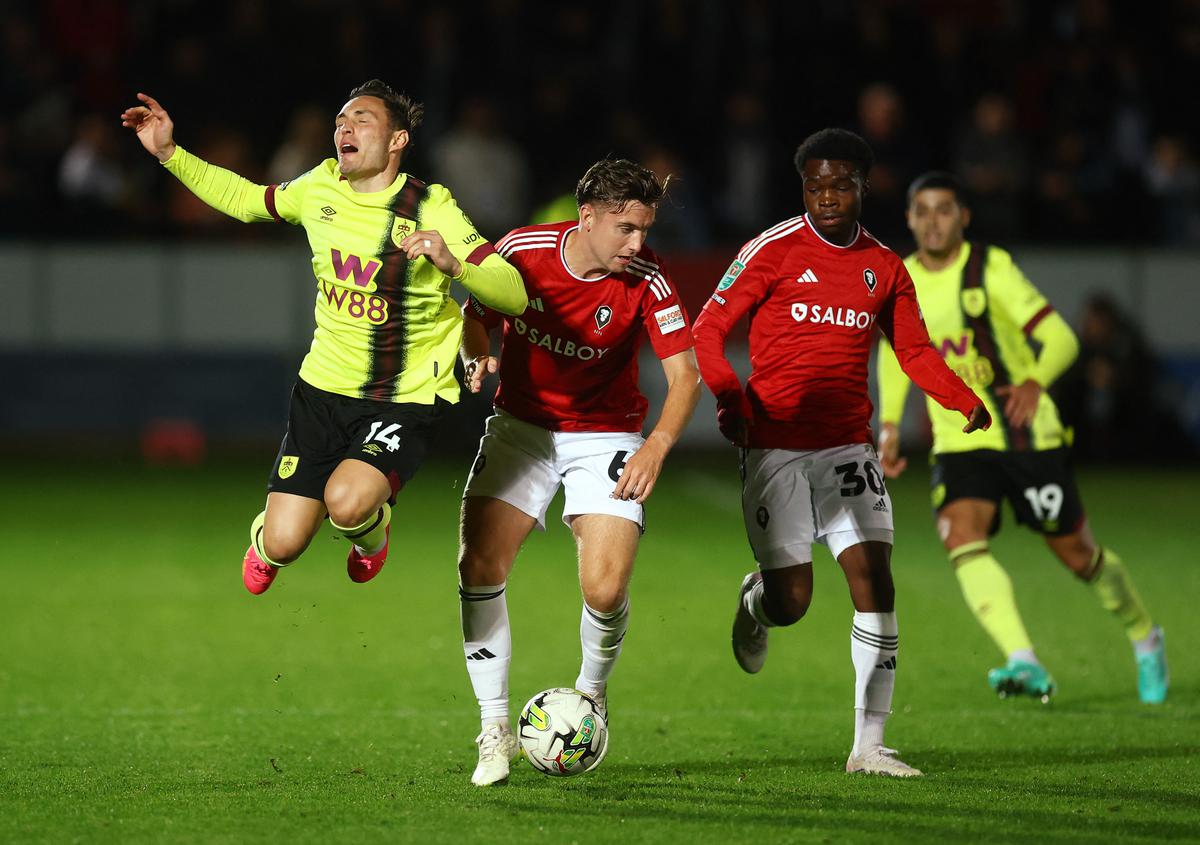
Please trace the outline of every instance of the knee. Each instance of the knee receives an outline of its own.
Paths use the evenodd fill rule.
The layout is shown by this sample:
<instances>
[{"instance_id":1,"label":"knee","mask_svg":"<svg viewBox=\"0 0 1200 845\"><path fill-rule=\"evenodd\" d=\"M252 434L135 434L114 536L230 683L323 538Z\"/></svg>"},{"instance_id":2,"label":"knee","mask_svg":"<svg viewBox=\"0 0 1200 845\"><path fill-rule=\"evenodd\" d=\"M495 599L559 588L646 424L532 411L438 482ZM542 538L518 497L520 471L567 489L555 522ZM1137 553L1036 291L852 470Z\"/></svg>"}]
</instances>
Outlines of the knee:
<instances>
[{"instance_id":1,"label":"knee","mask_svg":"<svg viewBox=\"0 0 1200 845\"><path fill-rule=\"evenodd\" d=\"M1085 543L1075 543L1063 548L1056 548L1057 555L1063 564L1078 578L1085 581L1091 580L1096 570L1096 562L1098 555L1098 549Z\"/></svg>"},{"instance_id":2,"label":"knee","mask_svg":"<svg viewBox=\"0 0 1200 845\"><path fill-rule=\"evenodd\" d=\"M271 561L279 565L287 565L299 558L306 549L310 539L302 532L275 529L263 532L262 541L263 550Z\"/></svg>"},{"instance_id":3,"label":"knee","mask_svg":"<svg viewBox=\"0 0 1200 845\"><path fill-rule=\"evenodd\" d=\"M481 550L469 547L464 544L460 549L458 568L460 583L469 586L499 585L505 582L511 568L510 562L500 559Z\"/></svg>"},{"instance_id":4,"label":"knee","mask_svg":"<svg viewBox=\"0 0 1200 845\"><path fill-rule=\"evenodd\" d=\"M811 589L802 584L792 584L768 587L764 584L763 602L766 613L770 620L780 626L792 625L804 617L811 603L812 595Z\"/></svg>"},{"instance_id":5,"label":"knee","mask_svg":"<svg viewBox=\"0 0 1200 845\"><path fill-rule=\"evenodd\" d=\"M325 504L334 527L351 528L361 525L375 514L381 503L375 501L369 492L358 489L351 485L340 483L330 483L325 490Z\"/></svg>"},{"instance_id":6,"label":"knee","mask_svg":"<svg viewBox=\"0 0 1200 845\"><path fill-rule=\"evenodd\" d=\"M583 597L586 604L592 609L601 613L611 613L620 609L626 598L626 591L624 585L617 583L588 584L583 591Z\"/></svg>"}]
</instances>

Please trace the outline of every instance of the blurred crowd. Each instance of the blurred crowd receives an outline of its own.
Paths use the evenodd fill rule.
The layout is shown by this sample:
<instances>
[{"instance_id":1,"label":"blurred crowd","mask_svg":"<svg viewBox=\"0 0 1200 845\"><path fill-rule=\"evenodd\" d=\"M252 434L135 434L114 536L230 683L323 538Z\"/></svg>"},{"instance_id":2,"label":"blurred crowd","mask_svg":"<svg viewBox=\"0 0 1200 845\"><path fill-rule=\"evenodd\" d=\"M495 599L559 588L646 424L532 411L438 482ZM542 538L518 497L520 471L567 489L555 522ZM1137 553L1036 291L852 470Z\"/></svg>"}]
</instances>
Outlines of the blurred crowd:
<instances>
[{"instance_id":1,"label":"blurred crowd","mask_svg":"<svg viewBox=\"0 0 1200 845\"><path fill-rule=\"evenodd\" d=\"M534 218L561 216L576 179L593 160L608 155L633 157L676 179L654 235L660 249L693 249L737 243L800 206L791 153L806 134L829 124L854 128L878 154L864 222L878 235L904 243L904 192L913 175L936 166L960 173L973 196L976 234L997 242L1200 244L1200 154L1187 80L1200 79L1200 5L1192 0L1163 0L1147 7L1122 0L740 0L622 0L544 3L515 0L464 2L268 0L8 0L0 18L0 237L278 237L270 227L243 227L216 214L177 187L119 124L118 115L139 90L157 96L175 120L178 141L203 157L261 183L287 180L332 154L332 120L351 87L377 76L426 103L426 115L406 170L449 186L486 236L494 238Z\"/></svg>"}]
</instances>

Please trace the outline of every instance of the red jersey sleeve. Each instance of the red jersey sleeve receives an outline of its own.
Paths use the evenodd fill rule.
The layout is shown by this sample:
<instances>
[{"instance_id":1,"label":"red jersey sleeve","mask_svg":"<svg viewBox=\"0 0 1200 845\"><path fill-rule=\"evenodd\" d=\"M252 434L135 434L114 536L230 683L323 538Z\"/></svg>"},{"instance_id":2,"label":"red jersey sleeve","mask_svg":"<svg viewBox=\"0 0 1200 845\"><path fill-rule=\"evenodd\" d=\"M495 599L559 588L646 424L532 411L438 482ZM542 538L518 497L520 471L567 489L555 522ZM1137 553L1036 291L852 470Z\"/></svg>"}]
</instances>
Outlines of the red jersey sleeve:
<instances>
[{"instance_id":1,"label":"red jersey sleeve","mask_svg":"<svg viewBox=\"0 0 1200 845\"><path fill-rule=\"evenodd\" d=\"M920 311L914 284L902 263L897 262L896 283L891 296L880 313L878 324L890 343L905 374L928 395L948 410L956 410L967 417L980 400L947 365L932 345Z\"/></svg>"},{"instance_id":2,"label":"red jersey sleeve","mask_svg":"<svg viewBox=\"0 0 1200 845\"><path fill-rule=\"evenodd\" d=\"M745 315L765 298L773 282L779 259L774 249L750 253L749 248L756 241L751 241L739 254L720 280L714 292L702 309L693 329L697 358L702 378L717 399L719 408L739 409L748 419L750 412L740 381L725 355L725 343L730 329Z\"/></svg>"},{"instance_id":3,"label":"red jersey sleeve","mask_svg":"<svg viewBox=\"0 0 1200 845\"><path fill-rule=\"evenodd\" d=\"M689 319L676 291L674 283L661 265L658 272L644 290L641 305L643 324L658 358L664 359L694 347L694 341Z\"/></svg>"}]
</instances>

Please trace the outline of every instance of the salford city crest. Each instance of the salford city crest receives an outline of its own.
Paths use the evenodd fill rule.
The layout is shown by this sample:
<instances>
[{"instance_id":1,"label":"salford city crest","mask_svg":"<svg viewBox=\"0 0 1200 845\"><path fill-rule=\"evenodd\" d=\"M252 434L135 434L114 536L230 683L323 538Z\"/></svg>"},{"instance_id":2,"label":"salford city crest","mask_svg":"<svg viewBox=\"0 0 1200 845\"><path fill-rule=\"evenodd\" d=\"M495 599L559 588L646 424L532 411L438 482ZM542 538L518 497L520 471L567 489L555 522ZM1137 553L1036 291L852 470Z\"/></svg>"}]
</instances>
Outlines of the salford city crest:
<instances>
[{"instance_id":1,"label":"salford city crest","mask_svg":"<svg viewBox=\"0 0 1200 845\"><path fill-rule=\"evenodd\" d=\"M868 268L863 271L864 281L872 297L877 286L877 279L876 275L872 269Z\"/></svg>"},{"instance_id":2,"label":"salford city crest","mask_svg":"<svg viewBox=\"0 0 1200 845\"><path fill-rule=\"evenodd\" d=\"M293 475L299 463L299 457L295 456L285 456L281 459L278 471L278 475L280 479L286 479Z\"/></svg>"},{"instance_id":3,"label":"salford city crest","mask_svg":"<svg viewBox=\"0 0 1200 845\"><path fill-rule=\"evenodd\" d=\"M603 330L611 321L613 313L611 307L604 305L599 306L594 315L597 331Z\"/></svg>"}]
</instances>

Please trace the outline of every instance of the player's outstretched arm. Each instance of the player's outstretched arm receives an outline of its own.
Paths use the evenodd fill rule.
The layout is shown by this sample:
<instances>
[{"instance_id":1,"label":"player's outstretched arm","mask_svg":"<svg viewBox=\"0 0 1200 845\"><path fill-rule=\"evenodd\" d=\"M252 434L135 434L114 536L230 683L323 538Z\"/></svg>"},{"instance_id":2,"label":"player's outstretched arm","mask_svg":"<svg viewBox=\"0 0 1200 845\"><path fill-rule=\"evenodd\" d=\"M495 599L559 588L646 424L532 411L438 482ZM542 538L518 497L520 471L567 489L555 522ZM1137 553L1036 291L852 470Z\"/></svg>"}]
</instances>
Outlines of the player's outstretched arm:
<instances>
[{"instance_id":1,"label":"player's outstretched arm","mask_svg":"<svg viewBox=\"0 0 1200 845\"><path fill-rule=\"evenodd\" d=\"M155 99L140 92L138 97L145 105L131 108L122 113L122 126L134 129L142 145L158 159L182 184L208 205L221 212L244 222L288 221L298 223L298 203L301 190L298 179L289 194L290 204L276 203L274 188L256 184L232 172L208 163L176 144L173 137L173 123L168 114Z\"/></svg>"},{"instance_id":2,"label":"player's outstretched arm","mask_svg":"<svg viewBox=\"0 0 1200 845\"><path fill-rule=\"evenodd\" d=\"M688 349L661 360L668 383L668 391L659 421L640 449L628 460L612 495L615 499L635 500L641 504L648 498L654 488L666 457L692 416L700 397L700 374L694 350Z\"/></svg>"},{"instance_id":3,"label":"player's outstretched arm","mask_svg":"<svg viewBox=\"0 0 1200 845\"><path fill-rule=\"evenodd\" d=\"M161 162L165 162L172 157L176 148L173 137L173 122L165 109L151 96L138 92L137 97L144 105L126 109L121 116L123 126L134 130L143 147Z\"/></svg>"}]
</instances>

